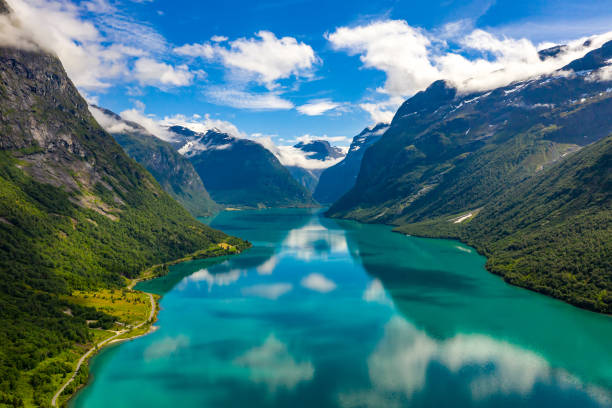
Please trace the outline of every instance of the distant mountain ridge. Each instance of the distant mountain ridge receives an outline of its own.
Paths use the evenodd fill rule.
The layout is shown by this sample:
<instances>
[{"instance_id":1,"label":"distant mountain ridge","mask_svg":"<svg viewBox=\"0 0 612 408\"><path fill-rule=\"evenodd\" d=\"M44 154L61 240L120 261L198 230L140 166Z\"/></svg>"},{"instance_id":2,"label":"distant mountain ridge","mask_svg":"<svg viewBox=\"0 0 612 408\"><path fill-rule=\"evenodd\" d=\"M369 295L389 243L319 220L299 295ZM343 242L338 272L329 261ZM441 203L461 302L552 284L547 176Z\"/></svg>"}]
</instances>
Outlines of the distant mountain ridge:
<instances>
[{"instance_id":1,"label":"distant mountain ridge","mask_svg":"<svg viewBox=\"0 0 612 408\"><path fill-rule=\"evenodd\" d=\"M320 176L324 170L334 162L334 160L345 157L345 152L340 148L333 146L326 140L310 140L312 141L299 142L292 147L305 153L308 163L309 161L310 167L301 167L297 165L291 166L286 166L295 179L306 188L309 192L313 193L318 184Z\"/></svg>"},{"instance_id":2,"label":"distant mountain ridge","mask_svg":"<svg viewBox=\"0 0 612 408\"><path fill-rule=\"evenodd\" d=\"M178 153L171 144L160 139L151 134L142 126L134 122L124 120L118 115L109 110L93 106L92 112L99 122L110 121L108 130L129 156L145 167L168 193L180 203L195 217L210 216L219 210L219 206L214 202L205 188L200 177L189 160ZM106 115L105 119L99 115Z\"/></svg>"},{"instance_id":3,"label":"distant mountain ridge","mask_svg":"<svg viewBox=\"0 0 612 408\"><path fill-rule=\"evenodd\" d=\"M316 205L310 193L292 177L289 172L270 151L255 141L232 136L214 129L202 134L181 126L173 126L168 129L178 137L174 145L180 154L189 159L200 176L211 196L218 203L232 207L264 208L269 207L307 207Z\"/></svg>"},{"instance_id":4,"label":"distant mountain ridge","mask_svg":"<svg viewBox=\"0 0 612 408\"><path fill-rule=\"evenodd\" d=\"M354 137L345 158L339 163L324 170L321 174L313 196L319 203L329 204L333 203L353 187L358 175L364 153L371 145L377 142L388 128L387 124L380 123L370 128L366 128L358 135Z\"/></svg>"},{"instance_id":5,"label":"distant mountain ridge","mask_svg":"<svg viewBox=\"0 0 612 408\"><path fill-rule=\"evenodd\" d=\"M463 213L467 222L476 222L486 210L508 190L542 173L586 146L608 136L612 131L612 42L608 42L601 47L574 61L555 73L484 92L462 95L450 84L444 81L436 81L427 89L407 100L398 110L384 136L365 152L355 186L331 206L328 215L368 222L382 222L401 226L403 231L416 231L410 225L424 225L438 219L460 219ZM609 311L609 303L600 299L611 290L609 270L603 274L581 275L578 283L589 288L578 294L562 272L545 279L545 262L525 252L525 262L531 264L532 278L508 278L511 282L562 298L572 303L595 310ZM505 251L497 246L490 253L489 268L505 276L521 277L525 270L516 265L507 265L503 273L496 271L494 266ZM438 222L429 234L422 228L417 229L422 235L445 236ZM593 259L601 259L605 252L601 246L590 248ZM604 228L601 237L607 249L612 241L609 230ZM566 266L570 261L564 257L557 264ZM596 264L597 271L606 270L601 264ZM458 235L471 242L471 235ZM558 243L550 242L551 253ZM562 213L567 209L561 205L558 211ZM579 233L571 239L580 240Z\"/></svg>"}]
</instances>

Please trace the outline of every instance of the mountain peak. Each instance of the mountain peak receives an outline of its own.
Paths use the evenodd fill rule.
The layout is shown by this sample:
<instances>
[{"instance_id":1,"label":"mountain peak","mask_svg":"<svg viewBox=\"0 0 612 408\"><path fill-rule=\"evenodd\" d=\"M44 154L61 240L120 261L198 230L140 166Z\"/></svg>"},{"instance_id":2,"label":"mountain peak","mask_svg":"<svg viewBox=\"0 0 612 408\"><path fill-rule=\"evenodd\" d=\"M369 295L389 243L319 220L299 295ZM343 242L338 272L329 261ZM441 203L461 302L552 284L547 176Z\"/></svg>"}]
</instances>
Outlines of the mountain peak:
<instances>
[{"instance_id":1,"label":"mountain peak","mask_svg":"<svg viewBox=\"0 0 612 408\"><path fill-rule=\"evenodd\" d=\"M415 112L423 112L437 109L441 105L454 99L457 93L457 89L449 82L445 80L437 80L430 85L426 90L419 92L403 103L396 114L395 118L400 118L405 115Z\"/></svg>"},{"instance_id":2,"label":"mountain peak","mask_svg":"<svg viewBox=\"0 0 612 408\"><path fill-rule=\"evenodd\" d=\"M602 45L602 47L589 52L583 57L573 61L560 70L572 70L575 72L595 70L610 64L608 60L612 59L612 40Z\"/></svg>"},{"instance_id":3,"label":"mountain peak","mask_svg":"<svg viewBox=\"0 0 612 408\"><path fill-rule=\"evenodd\" d=\"M301 150L307 153L311 153L309 157L310 159L321 160L334 159L339 158L344 156L342 149L331 145L328 141L324 140L312 140L310 141L300 142L294 145L293 147Z\"/></svg>"}]
</instances>

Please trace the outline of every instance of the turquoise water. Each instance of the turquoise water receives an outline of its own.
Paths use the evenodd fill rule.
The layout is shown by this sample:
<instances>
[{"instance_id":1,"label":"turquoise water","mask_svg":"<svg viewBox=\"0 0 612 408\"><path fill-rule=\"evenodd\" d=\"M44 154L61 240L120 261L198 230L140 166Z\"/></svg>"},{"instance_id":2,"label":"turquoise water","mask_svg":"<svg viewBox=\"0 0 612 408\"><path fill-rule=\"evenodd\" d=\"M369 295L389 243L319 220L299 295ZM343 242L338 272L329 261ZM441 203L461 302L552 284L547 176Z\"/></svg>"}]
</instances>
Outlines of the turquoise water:
<instances>
[{"instance_id":1,"label":"turquoise water","mask_svg":"<svg viewBox=\"0 0 612 408\"><path fill-rule=\"evenodd\" d=\"M156 333L104 350L92 363L93 382L72 401L73 407L398 407L612 407L612 320L509 285L484 270L485 259L470 248L453 241L421 239L392 233L388 227L325 219L313 210L269 210L222 213L211 221L211 226L252 241L255 247L237 257L189 262L174 266L167 277L140 284L139 289L164 294Z\"/></svg>"}]
</instances>

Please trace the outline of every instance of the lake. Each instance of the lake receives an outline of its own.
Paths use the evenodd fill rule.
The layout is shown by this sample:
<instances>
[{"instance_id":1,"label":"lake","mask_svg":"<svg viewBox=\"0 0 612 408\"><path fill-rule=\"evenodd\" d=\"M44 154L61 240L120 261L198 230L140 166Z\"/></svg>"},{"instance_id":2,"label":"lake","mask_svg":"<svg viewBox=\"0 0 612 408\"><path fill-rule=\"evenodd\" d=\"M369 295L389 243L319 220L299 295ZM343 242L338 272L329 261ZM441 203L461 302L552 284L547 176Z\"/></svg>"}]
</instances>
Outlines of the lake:
<instances>
[{"instance_id":1,"label":"lake","mask_svg":"<svg viewBox=\"0 0 612 408\"><path fill-rule=\"evenodd\" d=\"M224 212L208 222L214 227L251 241L255 246L241 255L223 259L192 261L174 266L166 277L139 284L136 289L163 294L156 333L103 350L92 362L93 381L70 403L72 407L385 407L612 407L612 321L609 317L581 310L545 296L505 284L501 279L484 270L485 258L459 242L401 236L385 226L325 219L319 210L272 210Z\"/></svg>"}]
</instances>

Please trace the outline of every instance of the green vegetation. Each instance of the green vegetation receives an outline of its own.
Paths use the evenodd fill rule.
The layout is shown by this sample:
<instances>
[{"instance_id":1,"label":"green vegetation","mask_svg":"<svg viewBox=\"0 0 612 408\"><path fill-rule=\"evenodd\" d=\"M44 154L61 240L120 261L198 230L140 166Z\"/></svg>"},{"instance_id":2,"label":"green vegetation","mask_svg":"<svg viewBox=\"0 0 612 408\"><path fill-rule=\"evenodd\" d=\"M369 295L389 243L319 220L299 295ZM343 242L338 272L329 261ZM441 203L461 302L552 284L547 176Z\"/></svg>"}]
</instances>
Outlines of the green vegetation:
<instances>
[{"instance_id":1,"label":"green vegetation","mask_svg":"<svg viewBox=\"0 0 612 408\"><path fill-rule=\"evenodd\" d=\"M591 310L611 313L611 272L610 191L610 173L609 138L612 128L610 81L596 81L582 75L545 77L514 84L487 92L461 96L447 82L438 81L408 100L401 106L383 137L365 152L356 185L329 209L327 215L367 222L386 223L399 226L401 231L415 235L458 238L474 246L489 258L487 267L511 283L532 289ZM595 52L598 62L612 58L612 41L583 58L586 64ZM452 220L479 209L479 214L456 224Z\"/></svg>"},{"instance_id":2,"label":"green vegetation","mask_svg":"<svg viewBox=\"0 0 612 408\"><path fill-rule=\"evenodd\" d=\"M167 192L182 205L195 217L210 216L219 210L219 206L213 201L203 185L202 181L189 160L178 153L171 144L157 138L135 123L123 121L120 117L107 110L99 109L102 114L109 115L116 120L125 123L125 132L112 134L115 139L123 148L127 154L147 169L163 188Z\"/></svg>"},{"instance_id":3,"label":"green vegetation","mask_svg":"<svg viewBox=\"0 0 612 408\"><path fill-rule=\"evenodd\" d=\"M476 216L460 223L454 222L460 214L451 217L445 216L413 224L402 225L397 229L403 233L433 237L457 238L473 246L488 257L487 267L491 272L503 276L507 282L556 297L578 306L605 313L612 313L612 135L577 152L533 177L506 190L493 201L484 206Z\"/></svg>"},{"instance_id":4,"label":"green vegetation","mask_svg":"<svg viewBox=\"0 0 612 408\"><path fill-rule=\"evenodd\" d=\"M128 279L136 278L151 265L161 264L226 243L236 248L247 245L197 221L165 192L146 170L127 156L110 135L103 131L88 111L86 103L71 83L57 58L46 53L2 48L0 54L0 79L7 96L0 99L0 406L48 406L52 396L84 352L111 334L103 329L116 327L117 318L136 319L136 314L128 318L126 310L112 308L114 296L106 306L95 303L103 299L80 296L83 292L121 293ZM87 378L87 367L78 375L81 380ZM68 391L74 390L82 381L75 381ZM141 305L132 303L135 314Z\"/></svg>"}]
</instances>

